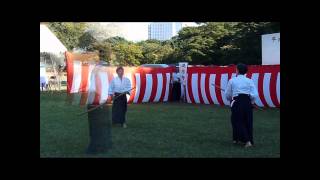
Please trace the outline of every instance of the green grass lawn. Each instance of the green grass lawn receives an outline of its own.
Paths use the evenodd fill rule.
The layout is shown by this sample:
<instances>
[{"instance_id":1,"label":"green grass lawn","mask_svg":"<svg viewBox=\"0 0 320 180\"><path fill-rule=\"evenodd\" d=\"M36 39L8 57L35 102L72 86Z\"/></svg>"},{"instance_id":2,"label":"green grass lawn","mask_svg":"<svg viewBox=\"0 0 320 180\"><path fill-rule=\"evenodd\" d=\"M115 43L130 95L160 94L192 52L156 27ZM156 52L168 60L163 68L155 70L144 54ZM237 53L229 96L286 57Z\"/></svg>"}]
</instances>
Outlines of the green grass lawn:
<instances>
[{"instance_id":1,"label":"green grass lawn","mask_svg":"<svg viewBox=\"0 0 320 180\"><path fill-rule=\"evenodd\" d=\"M230 109L227 107L223 107L212 105L199 105L170 103L148 104L131 104L128 106L127 119L128 129L116 127L112 129L112 135L113 147L108 153L88 156L84 153L89 141L88 130L88 121L87 116L78 116L76 115L86 110L78 106L67 105L65 100L66 98L66 93L56 93L52 95L47 93L40 94L40 157L196 157L227 157L280 157L280 109L269 109L262 111L254 110L254 133L255 147L246 149L241 146L236 146L231 143L231 136Z\"/></svg>"}]
</instances>

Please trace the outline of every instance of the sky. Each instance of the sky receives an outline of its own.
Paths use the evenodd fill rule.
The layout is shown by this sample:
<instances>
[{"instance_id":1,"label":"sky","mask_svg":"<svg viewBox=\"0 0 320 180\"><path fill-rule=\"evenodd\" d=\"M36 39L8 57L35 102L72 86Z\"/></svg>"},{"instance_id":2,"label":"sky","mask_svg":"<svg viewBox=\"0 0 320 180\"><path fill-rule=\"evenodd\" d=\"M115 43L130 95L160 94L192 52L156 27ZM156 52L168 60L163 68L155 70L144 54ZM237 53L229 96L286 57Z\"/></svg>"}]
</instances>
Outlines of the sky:
<instances>
[{"instance_id":1,"label":"sky","mask_svg":"<svg viewBox=\"0 0 320 180\"><path fill-rule=\"evenodd\" d=\"M115 21L115 24L120 25L124 33L124 35L127 40L133 41L135 42L148 39L148 26L149 22L122 22L116 23ZM183 25L192 26L196 26L196 24L192 22L183 22ZM108 24L111 22L104 22L100 24Z\"/></svg>"}]
</instances>

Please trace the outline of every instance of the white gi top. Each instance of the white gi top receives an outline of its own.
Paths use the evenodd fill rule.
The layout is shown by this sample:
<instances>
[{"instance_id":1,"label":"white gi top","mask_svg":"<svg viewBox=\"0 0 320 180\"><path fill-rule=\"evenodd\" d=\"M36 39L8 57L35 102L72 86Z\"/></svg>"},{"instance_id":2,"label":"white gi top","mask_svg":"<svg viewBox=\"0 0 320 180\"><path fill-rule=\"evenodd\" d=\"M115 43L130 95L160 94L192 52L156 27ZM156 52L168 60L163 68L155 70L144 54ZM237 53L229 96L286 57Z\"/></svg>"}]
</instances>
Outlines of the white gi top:
<instances>
[{"instance_id":1,"label":"white gi top","mask_svg":"<svg viewBox=\"0 0 320 180\"><path fill-rule=\"evenodd\" d=\"M225 91L225 95L227 100L231 101L233 97L239 96L237 95L239 94L246 94L250 95L251 101L256 101L254 100L258 97L258 93L256 88L252 80L248 78L243 75L238 74L237 76L229 80L227 87Z\"/></svg>"},{"instance_id":2,"label":"white gi top","mask_svg":"<svg viewBox=\"0 0 320 180\"><path fill-rule=\"evenodd\" d=\"M119 77L114 77L116 78L113 78L110 84L109 91L109 95L113 95L115 92L120 93L126 92L127 91L131 89L131 84L130 80L126 77L122 77L122 81ZM129 92L130 94L130 91Z\"/></svg>"},{"instance_id":3,"label":"white gi top","mask_svg":"<svg viewBox=\"0 0 320 180\"><path fill-rule=\"evenodd\" d=\"M172 83L175 82L179 82L181 77L180 73L173 73L172 76Z\"/></svg>"}]
</instances>

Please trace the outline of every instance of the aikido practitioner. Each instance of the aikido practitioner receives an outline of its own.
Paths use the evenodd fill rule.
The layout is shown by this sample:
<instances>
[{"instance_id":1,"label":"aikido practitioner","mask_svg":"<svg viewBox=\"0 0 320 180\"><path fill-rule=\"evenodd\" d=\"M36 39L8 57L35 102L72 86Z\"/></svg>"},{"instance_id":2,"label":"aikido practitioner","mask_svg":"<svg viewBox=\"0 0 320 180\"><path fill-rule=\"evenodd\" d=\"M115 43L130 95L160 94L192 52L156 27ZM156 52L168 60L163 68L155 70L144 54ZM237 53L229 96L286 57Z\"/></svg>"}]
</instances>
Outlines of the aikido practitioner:
<instances>
[{"instance_id":1,"label":"aikido practitioner","mask_svg":"<svg viewBox=\"0 0 320 180\"><path fill-rule=\"evenodd\" d=\"M180 76L179 70L177 67L176 72L173 73L172 80L172 101L178 101L180 100L181 92Z\"/></svg>"},{"instance_id":2,"label":"aikido practitioner","mask_svg":"<svg viewBox=\"0 0 320 180\"><path fill-rule=\"evenodd\" d=\"M232 112L231 116L231 120L233 132L233 144L240 144L244 143L246 147L250 147L254 144L253 139L253 108L252 104L258 96L257 90L252 80L244 76L248 70L246 65L241 63L237 65L236 74L237 72L237 76L229 80L225 93L226 99L230 101L231 111Z\"/></svg>"},{"instance_id":3,"label":"aikido practitioner","mask_svg":"<svg viewBox=\"0 0 320 180\"><path fill-rule=\"evenodd\" d=\"M121 66L116 69L116 72L118 76L113 79L112 80L110 84L109 91L109 95L110 95L112 99L114 99L112 107L112 123L115 124L120 124L123 128L127 127L125 118L127 109L127 99L126 94L130 95L131 83L129 79L123 76L124 72L123 66L122 68Z\"/></svg>"}]
</instances>

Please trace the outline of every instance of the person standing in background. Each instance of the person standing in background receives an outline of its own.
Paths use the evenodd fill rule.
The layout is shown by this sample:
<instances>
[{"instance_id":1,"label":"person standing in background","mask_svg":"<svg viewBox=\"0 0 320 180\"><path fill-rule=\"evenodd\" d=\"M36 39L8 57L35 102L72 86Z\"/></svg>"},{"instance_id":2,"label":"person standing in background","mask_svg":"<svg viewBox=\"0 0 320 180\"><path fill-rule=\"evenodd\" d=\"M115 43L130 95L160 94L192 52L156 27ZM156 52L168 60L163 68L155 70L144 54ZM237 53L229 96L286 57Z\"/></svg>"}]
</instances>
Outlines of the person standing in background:
<instances>
[{"instance_id":1,"label":"person standing in background","mask_svg":"<svg viewBox=\"0 0 320 180\"><path fill-rule=\"evenodd\" d=\"M178 101L180 100L181 92L180 75L179 70L177 67L176 72L174 72L172 76L173 76L172 81L171 83L173 84L172 93L172 101Z\"/></svg>"},{"instance_id":2,"label":"person standing in background","mask_svg":"<svg viewBox=\"0 0 320 180\"><path fill-rule=\"evenodd\" d=\"M118 77L113 78L110 84L109 90L109 94L112 100L113 99L114 99L112 107L112 123L115 124L120 124L123 128L127 127L125 118L127 110L127 99L126 94L130 95L131 83L129 79L123 76L124 72L124 71L123 67L119 66L116 70ZM124 95L123 93L127 92Z\"/></svg>"}]
</instances>

